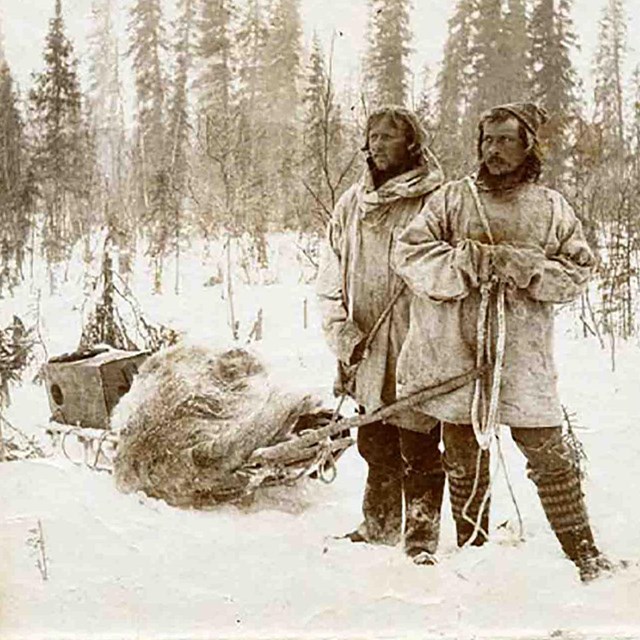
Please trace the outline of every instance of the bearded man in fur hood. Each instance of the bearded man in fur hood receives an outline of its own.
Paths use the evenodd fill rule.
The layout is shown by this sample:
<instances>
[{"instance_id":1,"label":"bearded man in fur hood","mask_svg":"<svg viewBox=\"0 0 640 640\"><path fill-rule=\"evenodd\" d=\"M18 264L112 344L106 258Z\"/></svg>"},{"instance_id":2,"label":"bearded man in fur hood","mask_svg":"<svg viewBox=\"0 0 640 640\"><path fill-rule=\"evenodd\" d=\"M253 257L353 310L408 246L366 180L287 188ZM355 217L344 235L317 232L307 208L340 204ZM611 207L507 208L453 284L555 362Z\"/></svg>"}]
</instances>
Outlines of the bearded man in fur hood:
<instances>
[{"instance_id":1,"label":"bearded man in fur hood","mask_svg":"<svg viewBox=\"0 0 640 640\"><path fill-rule=\"evenodd\" d=\"M426 135L415 114L401 107L385 107L371 114L366 123L364 148L367 164L362 178L342 195L329 222L317 283L317 291L325 336L339 363L338 393L350 393L362 410L368 412L395 401L397 358L408 329L410 296L399 277L394 273L391 262L396 237L423 207L433 192L442 184L443 175L426 144ZM421 413L407 412L395 419L358 428L358 450L369 466L363 500L364 522L347 537L353 541L395 545L402 536L403 496L406 502L405 551L418 563L431 563L438 540L441 503L445 478L439 449L440 431L437 421Z\"/></svg>"},{"instance_id":2,"label":"bearded man in fur hood","mask_svg":"<svg viewBox=\"0 0 640 640\"><path fill-rule=\"evenodd\" d=\"M584 501L576 455L561 434L562 415L553 356L553 323L556 304L572 301L586 289L595 261L574 212L560 193L538 184L542 157L538 140L539 127L546 121L546 113L532 103L513 103L495 107L480 117L478 141L479 171L475 175L443 186L402 234L397 245L397 269L414 293L409 334L404 344L398 368L399 396L488 363L490 373L482 380L426 402L421 409L442 421L446 469L459 545L485 543L489 528L489 443L499 424L509 425L513 439L526 458L529 477L535 483L545 514L566 555L577 565L582 580L589 580L612 568L595 545Z\"/></svg>"}]
</instances>

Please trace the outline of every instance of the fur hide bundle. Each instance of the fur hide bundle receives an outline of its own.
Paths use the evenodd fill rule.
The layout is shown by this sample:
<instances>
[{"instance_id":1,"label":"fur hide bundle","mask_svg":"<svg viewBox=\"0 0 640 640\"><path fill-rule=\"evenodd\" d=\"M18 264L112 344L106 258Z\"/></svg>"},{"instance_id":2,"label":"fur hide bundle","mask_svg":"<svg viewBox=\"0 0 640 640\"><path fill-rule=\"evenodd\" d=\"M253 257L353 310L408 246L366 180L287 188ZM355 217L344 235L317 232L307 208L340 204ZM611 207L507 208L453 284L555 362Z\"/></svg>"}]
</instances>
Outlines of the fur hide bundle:
<instances>
[{"instance_id":1,"label":"fur hide bundle","mask_svg":"<svg viewBox=\"0 0 640 640\"><path fill-rule=\"evenodd\" d=\"M124 492L142 491L176 506L200 508L241 495L249 481L242 468L254 450L282 441L291 435L300 417L318 410L321 401L307 393L283 389L270 381L264 364L253 354L242 348L218 350L178 345L153 354L142 366L129 392L116 408L111 425L120 435L114 467L117 487Z\"/></svg>"}]
</instances>

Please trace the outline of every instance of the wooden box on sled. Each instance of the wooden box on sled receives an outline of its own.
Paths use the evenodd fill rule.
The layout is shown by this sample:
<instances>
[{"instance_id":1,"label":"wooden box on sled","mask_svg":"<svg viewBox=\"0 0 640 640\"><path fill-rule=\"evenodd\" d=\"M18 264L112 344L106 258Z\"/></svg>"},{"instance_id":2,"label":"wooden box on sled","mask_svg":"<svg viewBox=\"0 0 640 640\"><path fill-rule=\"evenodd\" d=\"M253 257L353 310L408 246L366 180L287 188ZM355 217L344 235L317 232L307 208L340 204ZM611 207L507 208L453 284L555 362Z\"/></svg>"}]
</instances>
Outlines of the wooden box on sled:
<instances>
[{"instance_id":1,"label":"wooden box on sled","mask_svg":"<svg viewBox=\"0 0 640 640\"><path fill-rule=\"evenodd\" d=\"M49 359L44 370L51 419L59 423L89 428L108 429L111 412L123 395L127 393L138 370L150 353L143 351L128 351L102 348L90 351L62 355Z\"/></svg>"}]
</instances>

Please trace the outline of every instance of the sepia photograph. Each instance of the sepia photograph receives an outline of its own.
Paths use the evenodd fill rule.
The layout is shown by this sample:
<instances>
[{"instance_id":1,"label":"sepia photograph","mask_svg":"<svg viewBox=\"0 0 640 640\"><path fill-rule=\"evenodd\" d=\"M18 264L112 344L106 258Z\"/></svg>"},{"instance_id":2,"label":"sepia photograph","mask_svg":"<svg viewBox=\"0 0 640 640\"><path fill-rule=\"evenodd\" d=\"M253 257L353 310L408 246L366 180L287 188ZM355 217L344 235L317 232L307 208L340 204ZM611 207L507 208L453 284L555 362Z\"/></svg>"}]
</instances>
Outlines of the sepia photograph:
<instances>
[{"instance_id":1,"label":"sepia photograph","mask_svg":"<svg viewBox=\"0 0 640 640\"><path fill-rule=\"evenodd\" d=\"M640 30L640 0L2 0L0 7L0 640L640 640L640 306L640 55L633 34Z\"/></svg>"}]
</instances>

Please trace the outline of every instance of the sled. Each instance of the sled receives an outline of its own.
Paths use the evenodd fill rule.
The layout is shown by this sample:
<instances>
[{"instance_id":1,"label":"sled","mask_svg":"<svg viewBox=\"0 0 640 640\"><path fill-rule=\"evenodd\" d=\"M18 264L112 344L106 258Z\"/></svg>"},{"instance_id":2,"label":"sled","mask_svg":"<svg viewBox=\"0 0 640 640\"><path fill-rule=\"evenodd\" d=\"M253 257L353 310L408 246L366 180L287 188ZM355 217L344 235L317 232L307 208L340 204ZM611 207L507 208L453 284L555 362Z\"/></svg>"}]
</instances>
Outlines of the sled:
<instances>
[{"instance_id":1,"label":"sled","mask_svg":"<svg viewBox=\"0 0 640 640\"><path fill-rule=\"evenodd\" d=\"M282 455L269 454L272 447L259 450L267 452L268 461L251 461L239 472L242 482L230 482L230 490L247 482L252 486L259 480L259 485L271 485L285 483L309 476L317 477L328 482L335 469L335 462L354 442L347 427L340 427L328 435L324 432L315 439L310 437L316 428L322 428L331 422L332 412L324 409L302 417L294 429L295 435L285 443L293 445L293 449L284 451ZM45 430L54 448L75 465L99 471L113 472L115 456L119 439L118 433L109 429L100 429L68 425L51 419Z\"/></svg>"},{"instance_id":2,"label":"sled","mask_svg":"<svg viewBox=\"0 0 640 640\"><path fill-rule=\"evenodd\" d=\"M301 416L293 431L287 439L270 446L256 449L242 466L225 476L219 483L211 486L202 498L201 507L209 506L221 502L235 501L251 495L260 487L290 485L306 477L316 478L328 483L337 476L336 461L354 442L350 431L375 422L383 421L399 411L413 408L434 397L448 393L468 384L483 374L487 368L478 368L456 377L420 390L404 398L369 413L347 418L334 416L331 411L323 409ZM94 429L60 424L52 420L46 431L66 457L76 464L83 465L95 470L111 472L119 438L117 433L108 429ZM67 445L70 438L81 445L81 453L73 455Z\"/></svg>"},{"instance_id":3,"label":"sled","mask_svg":"<svg viewBox=\"0 0 640 640\"><path fill-rule=\"evenodd\" d=\"M129 390L137 372L149 355L147 351L127 351L105 347L99 347L90 349L63 354L49 359L43 370L51 417L60 424L73 425L95 430L108 429L111 413L118 402Z\"/></svg>"},{"instance_id":4,"label":"sled","mask_svg":"<svg viewBox=\"0 0 640 640\"><path fill-rule=\"evenodd\" d=\"M69 460L79 466L85 466L93 470L112 472L118 437L117 433L108 429L100 428L99 429L86 427L67 425L51 419L45 430L50 439L55 450L59 451ZM71 445L72 441L75 446Z\"/></svg>"}]
</instances>

